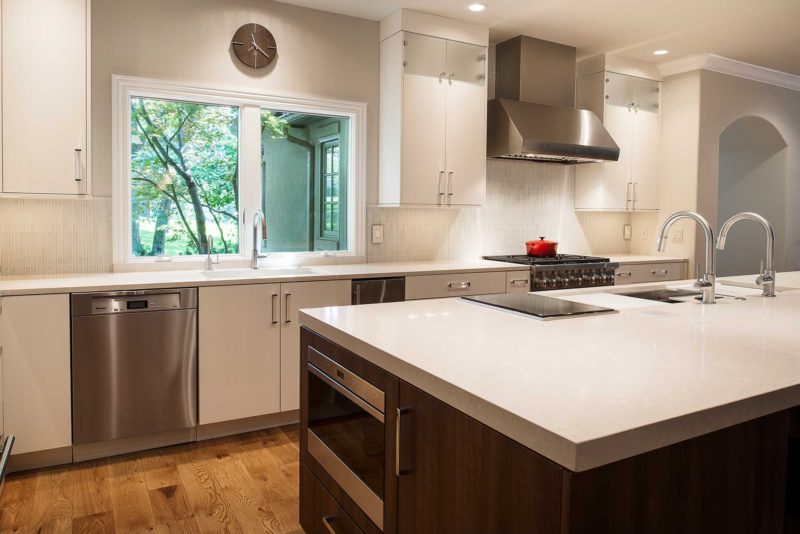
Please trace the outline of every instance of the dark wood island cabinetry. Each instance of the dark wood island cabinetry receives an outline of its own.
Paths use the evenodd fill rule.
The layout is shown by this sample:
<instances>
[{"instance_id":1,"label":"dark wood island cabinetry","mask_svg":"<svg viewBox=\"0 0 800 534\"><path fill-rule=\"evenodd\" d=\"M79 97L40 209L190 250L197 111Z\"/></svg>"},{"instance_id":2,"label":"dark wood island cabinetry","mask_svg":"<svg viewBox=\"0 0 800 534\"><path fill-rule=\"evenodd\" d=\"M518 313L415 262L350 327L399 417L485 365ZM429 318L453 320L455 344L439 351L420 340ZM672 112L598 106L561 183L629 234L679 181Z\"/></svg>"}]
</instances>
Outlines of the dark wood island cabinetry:
<instances>
[{"instance_id":1,"label":"dark wood island cabinetry","mask_svg":"<svg viewBox=\"0 0 800 534\"><path fill-rule=\"evenodd\" d=\"M538 534L667 533L800 533L800 413L797 409L780 412L579 473L570 471L304 327L302 333L301 432L301 524L308 533L386 532L404 534L449 533L534 533ZM371 502L355 495L364 489L353 486L330 460L319 461L309 450L309 403L319 407L319 391L309 393L308 351L323 355L345 369L337 379L347 385L350 373L383 391L383 451L371 450L366 458L380 459L382 469L371 469L369 477L380 471L382 500L381 526L356 501ZM352 422L368 416L337 409L337 403L327 403L327 409L312 408L312 431L318 416L348 428L333 446L358 471L365 469L363 460L354 459L346 446L358 446L360 427ZM329 399L344 393L332 389L324 394Z\"/></svg>"}]
</instances>

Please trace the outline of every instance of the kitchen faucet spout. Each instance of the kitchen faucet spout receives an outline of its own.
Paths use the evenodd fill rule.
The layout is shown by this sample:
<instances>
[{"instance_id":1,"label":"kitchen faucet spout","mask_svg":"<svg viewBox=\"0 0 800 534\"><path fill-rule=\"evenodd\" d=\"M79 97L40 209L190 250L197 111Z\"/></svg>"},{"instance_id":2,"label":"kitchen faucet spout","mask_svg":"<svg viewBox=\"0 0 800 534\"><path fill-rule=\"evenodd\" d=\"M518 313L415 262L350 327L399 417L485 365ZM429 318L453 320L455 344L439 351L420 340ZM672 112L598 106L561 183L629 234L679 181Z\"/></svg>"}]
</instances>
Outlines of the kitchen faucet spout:
<instances>
[{"instance_id":1,"label":"kitchen faucet spout","mask_svg":"<svg viewBox=\"0 0 800 534\"><path fill-rule=\"evenodd\" d=\"M665 249L669 231L672 225L679 220L684 219L690 219L695 221L703 230L706 242L705 251L705 274L701 277L699 276L694 286L702 291L702 302L705 304L712 304L716 302L715 293L715 281L716 277L715 270L716 258L713 231L707 220L701 215L695 212L687 211L679 211L669 216L662 225L657 242L658 251L663 252Z\"/></svg>"},{"instance_id":2,"label":"kitchen faucet spout","mask_svg":"<svg viewBox=\"0 0 800 534\"><path fill-rule=\"evenodd\" d=\"M721 227L716 246L717 250L724 250L726 243L727 235L732 226L736 223L743 220L751 220L760 223L766 232L766 264L762 263L761 272L756 280L756 284L762 286L762 295L766 297L775 297L775 280L774 247L775 239L773 227L767 219L757 213L751 212L741 212L730 217Z\"/></svg>"},{"instance_id":3,"label":"kitchen faucet spout","mask_svg":"<svg viewBox=\"0 0 800 534\"><path fill-rule=\"evenodd\" d=\"M253 222L253 244L250 268L254 269L258 269L258 259L267 257L267 254L262 254L261 249L261 241L267 239L267 228L266 219L263 212L261 210L257 210L254 215Z\"/></svg>"}]
</instances>

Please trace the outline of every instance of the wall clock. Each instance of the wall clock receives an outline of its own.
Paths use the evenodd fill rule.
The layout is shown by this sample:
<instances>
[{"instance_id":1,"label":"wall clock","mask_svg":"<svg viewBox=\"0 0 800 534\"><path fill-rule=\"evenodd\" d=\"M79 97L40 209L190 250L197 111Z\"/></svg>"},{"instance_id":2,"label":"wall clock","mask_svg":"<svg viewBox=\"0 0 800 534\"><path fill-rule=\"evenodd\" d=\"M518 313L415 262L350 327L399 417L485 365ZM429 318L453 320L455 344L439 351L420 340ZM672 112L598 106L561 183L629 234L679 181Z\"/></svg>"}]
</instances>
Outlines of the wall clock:
<instances>
[{"instance_id":1,"label":"wall clock","mask_svg":"<svg viewBox=\"0 0 800 534\"><path fill-rule=\"evenodd\" d=\"M263 68L270 64L275 58L277 54L276 42L271 32L264 27L254 23L250 23L240 27L235 33L231 42L232 49L239 60L246 65L252 68Z\"/></svg>"}]
</instances>

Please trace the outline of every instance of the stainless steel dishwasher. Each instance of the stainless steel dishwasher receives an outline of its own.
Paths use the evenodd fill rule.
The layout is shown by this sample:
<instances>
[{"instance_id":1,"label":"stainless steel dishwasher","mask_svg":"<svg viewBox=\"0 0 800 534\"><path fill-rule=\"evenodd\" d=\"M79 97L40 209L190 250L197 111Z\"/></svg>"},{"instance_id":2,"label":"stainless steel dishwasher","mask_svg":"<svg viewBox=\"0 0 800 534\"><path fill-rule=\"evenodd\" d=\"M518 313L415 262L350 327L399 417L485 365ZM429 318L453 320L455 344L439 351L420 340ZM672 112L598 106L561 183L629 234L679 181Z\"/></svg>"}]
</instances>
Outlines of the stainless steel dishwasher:
<instances>
[{"instance_id":1,"label":"stainless steel dishwasher","mask_svg":"<svg viewBox=\"0 0 800 534\"><path fill-rule=\"evenodd\" d=\"M197 290L193 288L72 294L72 410L74 454L77 460L193 440L197 421Z\"/></svg>"},{"instance_id":2,"label":"stainless steel dishwasher","mask_svg":"<svg viewBox=\"0 0 800 534\"><path fill-rule=\"evenodd\" d=\"M353 305L393 302L405 301L405 277L392 277L390 278L356 279L352 280L352 297L351 301Z\"/></svg>"}]
</instances>

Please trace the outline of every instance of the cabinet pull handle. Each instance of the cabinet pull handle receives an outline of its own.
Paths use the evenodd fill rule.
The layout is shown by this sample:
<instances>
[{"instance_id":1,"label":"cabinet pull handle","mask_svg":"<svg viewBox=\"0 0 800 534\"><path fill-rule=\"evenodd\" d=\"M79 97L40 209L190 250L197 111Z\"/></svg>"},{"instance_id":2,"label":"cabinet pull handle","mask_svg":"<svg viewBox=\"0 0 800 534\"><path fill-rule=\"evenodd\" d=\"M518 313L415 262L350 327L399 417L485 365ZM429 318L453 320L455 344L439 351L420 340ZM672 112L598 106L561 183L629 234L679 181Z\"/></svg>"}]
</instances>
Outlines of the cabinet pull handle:
<instances>
[{"instance_id":1,"label":"cabinet pull handle","mask_svg":"<svg viewBox=\"0 0 800 534\"><path fill-rule=\"evenodd\" d=\"M618 272L617 275L620 278L629 278L632 276L632 272L628 271L629 272Z\"/></svg>"},{"instance_id":2,"label":"cabinet pull handle","mask_svg":"<svg viewBox=\"0 0 800 534\"><path fill-rule=\"evenodd\" d=\"M448 174L448 196L451 196L450 197L454 196L454 173L455 172L451 171Z\"/></svg>"},{"instance_id":3,"label":"cabinet pull handle","mask_svg":"<svg viewBox=\"0 0 800 534\"><path fill-rule=\"evenodd\" d=\"M453 290L465 290L471 287L471 281L459 281L457 282L448 282L448 289Z\"/></svg>"},{"instance_id":4,"label":"cabinet pull handle","mask_svg":"<svg viewBox=\"0 0 800 534\"><path fill-rule=\"evenodd\" d=\"M632 207L635 211L636 207L635 204L637 200L638 195L637 194L637 182L632 182Z\"/></svg>"},{"instance_id":5,"label":"cabinet pull handle","mask_svg":"<svg viewBox=\"0 0 800 534\"><path fill-rule=\"evenodd\" d=\"M454 77L455 77L455 73L450 73L448 77L448 82L451 86L452 85Z\"/></svg>"},{"instance_id":6,"label":"cabinet pull handle","mask_svg":"<svg viewBox=\"0 0 800 534\"><path fill-rule=\"evenodd\" d=\"M284 322L288 324L289 323L291 323L290 310L290 301L292 294L288 292L285 296L285 308L284 312L285 312Z\"/></svg>"},{"instance_id":7,"label":"cabinet pull handle","mask_svg":"<svg viewBox=\"0 0 800 534\"><path fill-rule=\"evenodd\" d=\"M74 179L77 183L82 181L81 170L81 157L82 149L77 147L74 151Z\"/></svg>"},{"instance_id":8,"label":"cabinet pull handle","mask_svg":"<svg viewBox=\"0 0 800 534\"><path fill-rule=\"evenodd\" d=\"M323 516L322 521L323 525L329 534L339 534L334 526L334 522L336 519L336 517L331 515L332 516Z\"/></svg>"},{"instance_id":9,"label":"cabinet pull handle","mask_svg":"<svg viewBox=\"0 0 800 534\"><path fill-rule=\"evenodd\" d=\"M439 173L438 191L440 196L444 196L445 195L444 182L445 171L441 170Z\"/></svg>"},{"instance_id":10,"label":"cabinet pull handle","mask_svg":"<svg viewBox=\"0 0 800 534\"><path fill-rule=\"evenodd\" d=\"M529 281L528 279L515 279L510 281L510 285L515 286L519 286L526 285L530 282Z\"/></svg>"},{"instance_id":11,"label":"cabinet pull handle","mask_svg":"<svg viewBox=\"0 0 800 534\"><path fill-rule=\"evenodd\" d=\"M409 472L410 468L402 466L401 455L401 438L402 426L401 424L402 416L406 414L410 411L410 408L404 407L398 407L396 411L395 442L395 473L398 477Z\"/></svg>"},{"instance_id":12,"label":"cabinet pull handle","mask_svg":"<svg viewBox=\"0 0 800 534\"><path fill-rule=\"evenodd\" d=\"M277 302L278 294L272 294L271 309L272 320L272 324L276 324L279 322L277 318L277 305L276 307Z\"/></svg>"},{"instance_id":13,"label":"cabinet pull handle","mask_svg":"<svg viewBox=\"0 0 800 534\"><path fill-rule=\"evenodd\" d=\"M445 72L441 72L439 75L439 81L440 83L444 80L442 79L448 74Z\"/></svg>"},{"instance_id":14,"label":"cabinet pull handle","mask_svg":"<svg viewBox=\"0 0 800 534\"><path fill-rule=\"evenodd\" d=\"M627 209L632 209L632 192L631 194L632 186L632 182L628 182L627 184L626 195L626 201Z\"/></svg>"},{"instance_id":15,"label":"cabinet pull handle","mask_svg":"<svg viewBox=\"0 0 800 534\"><path fill-rule=\"evenodd\" d=\"M665 277L669 274L667 269L662 269L660 270L651 270L651 275L655 277Z\"/></svg>"}]
</instances>

